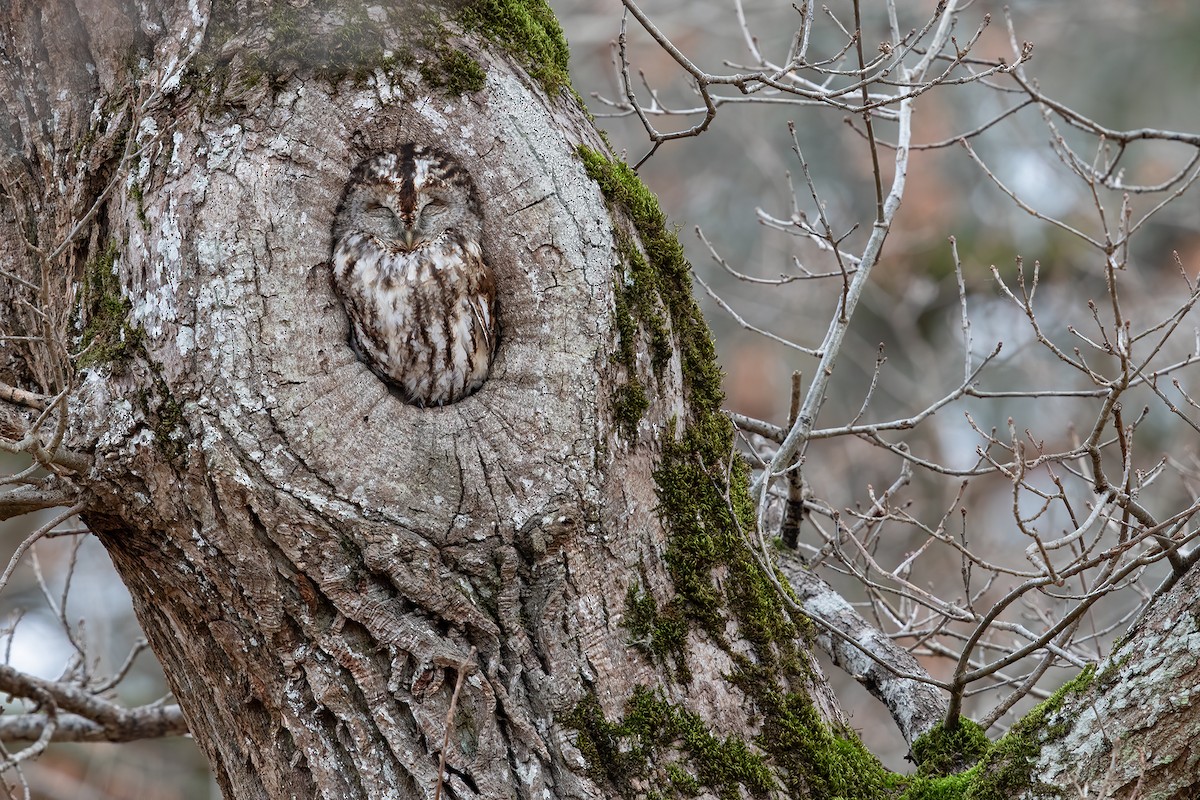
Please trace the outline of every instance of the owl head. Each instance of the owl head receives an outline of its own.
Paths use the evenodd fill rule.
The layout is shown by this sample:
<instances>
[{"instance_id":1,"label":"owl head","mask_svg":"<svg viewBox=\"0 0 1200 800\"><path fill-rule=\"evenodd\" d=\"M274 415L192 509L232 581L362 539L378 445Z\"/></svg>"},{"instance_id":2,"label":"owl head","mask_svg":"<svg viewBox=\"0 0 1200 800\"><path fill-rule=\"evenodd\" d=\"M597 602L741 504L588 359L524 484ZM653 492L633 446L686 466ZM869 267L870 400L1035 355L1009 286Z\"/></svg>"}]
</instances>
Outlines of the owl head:
<instances>
[{"instance_id":1,"label":"owl head","mask_svg":"<svg viewBox=\"0 0 1200 800\"><path fill-rule=\"evenodd\" d=\"M436 148L411 143L402 145L395 150L378 154L360 163L354 170L337 211L334 229L334 241L357 231L374 237L384 246L392 250L412 252L449 234L457 234L472 241L479 238L482 222L475 186L470 176L454 157Z\"/></svg>"}]
</instances>

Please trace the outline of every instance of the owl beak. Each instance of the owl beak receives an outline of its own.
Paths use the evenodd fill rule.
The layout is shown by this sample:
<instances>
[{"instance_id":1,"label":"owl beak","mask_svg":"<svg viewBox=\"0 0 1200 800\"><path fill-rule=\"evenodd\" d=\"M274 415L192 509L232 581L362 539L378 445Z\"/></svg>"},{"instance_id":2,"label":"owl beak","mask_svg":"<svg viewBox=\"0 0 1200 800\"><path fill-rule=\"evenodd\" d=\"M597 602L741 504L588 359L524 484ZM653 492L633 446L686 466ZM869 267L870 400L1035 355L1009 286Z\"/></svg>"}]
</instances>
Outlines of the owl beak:
<instances>
[{"instance_id":1,"label":"owl beak","mask_svg":"<svg viewBox=\"0 0 1200 800\"><path fill-rule=\"evenodd\" d=\"M416 235L414 231L410 229L404 231L403 238L406 248L411 251L414 246Z\"/></svg>"}]
</instances>

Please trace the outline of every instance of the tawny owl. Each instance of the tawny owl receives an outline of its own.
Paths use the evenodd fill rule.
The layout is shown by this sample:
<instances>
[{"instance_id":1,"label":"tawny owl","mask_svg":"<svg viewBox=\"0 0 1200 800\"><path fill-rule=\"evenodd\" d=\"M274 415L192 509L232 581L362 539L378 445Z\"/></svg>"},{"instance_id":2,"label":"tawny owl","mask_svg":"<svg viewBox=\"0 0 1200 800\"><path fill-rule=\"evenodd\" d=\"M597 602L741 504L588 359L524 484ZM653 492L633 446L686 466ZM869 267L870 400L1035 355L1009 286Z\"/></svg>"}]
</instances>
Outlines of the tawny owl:
<instances>
[{"instance_id":1,"label":"tawny owl","mask_svg":"<svg viewBox=\"0 0 1200 800\"><path fill-rule=\"evenodd\" d=\"M497 339L495 280L481 250L482 215L473 179L454 157L431 146L406 144L361 162L354 170L338 208L333 229L333 263L335 287L350 317L352 344L361 359L408 402L422 407L454 403L476 391L487 379Z\"/></svg>"}]
</instances>

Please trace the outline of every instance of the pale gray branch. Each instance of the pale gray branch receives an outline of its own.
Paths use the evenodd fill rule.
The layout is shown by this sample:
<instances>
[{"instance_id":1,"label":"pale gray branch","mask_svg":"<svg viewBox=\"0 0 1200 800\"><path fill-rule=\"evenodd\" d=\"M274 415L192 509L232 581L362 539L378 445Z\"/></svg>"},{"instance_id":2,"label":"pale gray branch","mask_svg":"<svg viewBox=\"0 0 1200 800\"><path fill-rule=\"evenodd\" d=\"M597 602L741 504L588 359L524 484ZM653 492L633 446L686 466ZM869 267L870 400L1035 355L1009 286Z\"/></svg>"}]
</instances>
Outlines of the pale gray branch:
<instances>
[{"instance_id":1,"label":"pale gray branch","mask_svg":"<svg viewBox=\"0 0 1200 800\"><path fill-rule=\"evenodd\" d=\"M37 700L43 697L50 697L59 711L53 739L57 741L129 741L134 739L186 734L187 727L177 706L155 704L130 709L112 702L78 686L34 677L6 665L0 665L0 691L13 696ZM7 718L0 717L0 741L37 738L47 722L44 714L30 714ZM61 732L68 718L61 711L78 717L73 731Z\"/></svg>"},{"instance_id":2,"label":"pale gray branch","mask_svg":"<svg viewBox=\"0 0 1200 800\"><path fill-rule=\"evenodd\" d=\"M784 555L779 562L805 613L818 620L825 633L817 635L817 643L835 663L862 684L870 694L885 704L906 741L910 743L938 723L945 713L946 699L934 680L911 653L897 645L860 615L841 595L815 574L806 568L798 558ZM835 629L841 636L830 635L828 629Z\"/></svg>"}]
</instances>

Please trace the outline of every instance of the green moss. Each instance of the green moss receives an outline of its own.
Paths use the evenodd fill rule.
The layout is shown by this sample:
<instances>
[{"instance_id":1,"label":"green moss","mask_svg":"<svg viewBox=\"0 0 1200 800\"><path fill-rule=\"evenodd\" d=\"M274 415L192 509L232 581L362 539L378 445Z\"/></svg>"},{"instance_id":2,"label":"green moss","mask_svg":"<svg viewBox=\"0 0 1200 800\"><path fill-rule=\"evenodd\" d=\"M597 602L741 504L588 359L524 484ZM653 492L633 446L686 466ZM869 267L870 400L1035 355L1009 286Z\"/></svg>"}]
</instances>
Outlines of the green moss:
<instances>
[{"instance_id":1,"label":"green moss","mask_svg":"<svg viewBox=\"0 0 1200 800\"><path fill-rule=\"evenodd\" d=\"M900 800L963 800L972 783L979 771L977 767L962 773L936 778L917 776L909 778L901 778L896 781L897 785L903 787L903 792L900 796Z\"/></svg>"},{"instance_id":2,"label":"green moss","mask_svg":"<svg viewBox=\"0 0 1200 800\"><path fill-rule=\"evenodd\" d=\"M144 388L136 394L137 405L162 452L173 461L182 457L186 450L186 428L183 407L174 398L160 368L147 357L145 331L129 322L132 305L121 292L121 286L115 268L120 247L113 240L99 255L87 264L81 286L80 300L75 313L82 330L79 343L80 354L74 364L79 369L107 367L114 370L126 368L134 358L142 358L149 370L153 388Z\"/></svg>"},{"instance_id":3,"label":"green moss","mask_svg":"<svg viewBox=\"0 0 1200 800\"><path fill-rule=\"evenodd\" d=\"M137 218L145 230L149 232L149 225L144 204L144 196L141 188L138 184L134 183L130 185L126 196L135 203L135 211Z\"/></svg>"},{"instance_id":4,"label":"green moss","mask_svg":"<svg viewBox=\"0 0 1200 800\"><path fill-rule=\"evenodd\" d=\"M919 768L918 775L937 777L959 772L975 764L988 752L992 745L983 728L970 719L960 718L958 726L948 730L940 723L915 741L912 746L912 755Z\"/></svg>"},{"instance_id":5,"label":"green moss","mask_svg":"<svg viewBox=\"0 0 1200 800\"><path fill-rule=\"evenodd\" d=\"M1067 722L1062 722L1052 725L1048 723L1049 716L1060 707L1067 695L1086 690L1094 680L1095 669L1090 665L1045 701L1034 708L1009 730L1008 734L996 743L980 763L977 779L963 796L968 800L1006 800L1021 791L1032 792L1039 797L1063 797L1063 792L1056 787L1032 780L1033 766L1044 744L1060 737L1066 732Z\"/></svg>"},{"instance_id":6,"label":"green moss","mask_svg":"<svg viewBox=\"0 0 1200 800\"><path fill-rule=\"evenodd\" d=\"M649 402L644 388L635 373L631 373L627 382L614 388L611 400L612 411L619 428L628 439L632 440L636 438L639 423L649 406Z\"/></svg>"},{"instance_id":7,"label":"green moss","mask_svg":"<svg viewBox=\"0 0 1200 800\"><path fill-rule=\"evenodd\" d=\"M698 796L701 792L703 787L699 780L684 769L675 764L667 764L666 773L670 784L677 796L690 797Z\"/></svg>"},{"instance_id":8,"label":"green moss","mask_svg":"<svg viewBox=\"0 0 1200 800\"><path fill-rule=\"evenodd\" d=\"M587 764L587 773L592 780L598 783L609 783L618 789L624 797L632 793L632 780L646 771L648 755L623 746L621 739L625 730L622 725L611 723L606 719L598 700L593 694L588 694L565 718L565 723L577 731L576 744Z\"/></svg>"},{"instance_id":9,"label":"green moss","mask_svg":"<svg viewBox=\"0 0 1200 800\"><path fill-rule=\"evenodd\" d=\"M711 335L692 296L690 268L674 230L670 229L657 201L628 166L581 147L580 159L607 199L618 232L631 225L635 236L618 233L615 244L628 274L616 293L615 322L619 339L617 358L628 366L635 358L638 336L644 332L656 372L667 366L673 343L680 357L686 414L664 433L661 458L654 473L659 502L658 512L668 532L665 560L676 595L661 609L635 587L627 593L627 623L639 647L658 658L670 657L677 677L686 673L686 638L695 629L728 655L733 667L726 679L749 699L762 732L751 741L734 740L751 761L778 779L791 797L874 799L898 796L900 784L866 751L851 730L829 730L803 690L811 678L804 646L812 631L809 621L791 617L775 583L750 550L756 523L746 464L733 453L733 428L721 409L723 394ZM655 764L690 740L684 711L662 715L658 736L638 738L639 748L630 747L627 732L639 730L637 703L632 700L624 718L581 732L581 739L597 733L608 736L605 746L588 745L598 757L611 745L621 753L640 752L639 764ZM688 751L690 772L702 788L723 797L730 790L721 763L707 764L698 745ZM683 787L675 782L667 796L682 796ZM764 778L761 791L775 791ZM634 696L645 698L650 690L642 688ZM743 782L743 791L759 792Z\"/></svg>"},{"instance_id":10,"label":"green moss","mask_svg":"<svg viewBox=\"0 0 1200 800\"><path fill-rule=\"evenodd\" d=\"M1134 654L1130 651L1121 652L1123 644L1119 643L1114 645L1113 652L1103 670L1097 673L1095 680L1096 684L1103 689L1112 685L1120 679L1120 671Z\"/></svg>"},{"instance_id":11,"label":"green moss","mask_svg":"<svg viewBox=\"0 0 1200 800\"><path fill-rule=\"evenodd\" d=\"M622 797L643 797L648 795L647 788L664 798L693 797L705 787L721 798L768 797L778 788L768 765L739 738L714 736L698 714L682 708L645 687L635 687L626 704L622 721L614 723L606 720L596 698L590 694L573 711L566 721L579 732L577 745L587 760L590 778L610 786ZM667 751L678 757L663 761L658 758Z\"/></svg>"},{"instance_id":12,"label":"green moss","mask_svg":"<svg viewBox=\"0 0 1200 800\"><path fill-rule=\"evenodd\" d=\"M481 66L472 57L443 45L437 49L438 61L421 65L419 72L425 81L433 86L444 90L449 94L455 96L480 90L485 84L486 74Z\"/></svg>"},{"instance_id":13,"label":"green moss","mask_svg":"<svg viewBox=\"0 0 1200 800\"><path fill-rule=\"evenodd\" d=\"M172 395L160 369L153 362L149 362L153 381L153 391L144 388L138 395L138 405L150 429L153 433L160 451L172 462L179 463L185 454L187 445L187 430L182 406Z\"/></svg>"},{"instance_id":14,"label":"green moss","mask_svg":"<svg viewBox=\"0 0 1200 800\"><path fill-rule=\"evenodd\" d=\"M800 673L802 660L793 651L799 630L784 609L774 586L748 549L747 533L754 529L755 519L745 463L732 455L732 427L721 410L723 397L711 334L691 294L691 274L682 247L655 198L628 166L583 146L579 152L589 176L596 180L615 215L628 220L637 235L637 243L617 221L616 247L629 274L625 286L616 293L616 323L619 337L618 358L630 368L634 361L637 323L648 330L652 365L660 372L671 358L671 334L679 348L688 414L680 436L674 426L666 435L662 458L654 475L660 502L659 511L670 532L666 560L687 616L723 644L727 611L733 611L743 634L755 644L758 664L775 665L782 656ZM711 576L720 567L731 574L719 587ZM775 650L777 644L790 654L785 657Z\"/></svg>"},{"instance_id":15,"label":"green moss","mask_svg":"<svg viewBox=\"0 0 1200 800\"><path fill-rule=\"evenodd\" d=\"M120 283L114 269L119 249L115 240L86 265L78 314L83 327L80 343L81 354L76 361L76 366L81 369L103 365L119 366L125 363L140 349L144 335L142 331L128 322L132 303L121 294Z\"/></svg>"},{"instance_id":16,"label":"green moss","mask_svg":"<svg viewBox=\"0 0 1200 800\"><path fill-rule=\"evenodd\" d=\"M599 186L612 207L621 211L632 223L641 246L640 250L632 238L618 233L617 248L629 272L628 291L619 291L627 314L638 313L650 334L652 362L661 370L669 356L669 341L666 322L658 311L660 305L666 309L670 330L679 346L682 370L690 408L701 415L718 414L724 397L711 334L692 295L690 268L675 231L669 228L656 198L627 164L607 159L603 154L581 145L579 153L588 174ZM621 348L631 339L623 335ZM618 306L618 327L622 323Z\"/></svg>"},{"instance_id":17,"label":"green moss","mask_svg":"<svg viewBox=\"0 0 1200 800\"><path fill-rule=\"evenodd\" d=\"M656 376L661 376L669 362L672 350L669 331L661 307L660 270L651 266L630 235L624 231L618 229L616 241L618 252L627 271L626 279L618 288L618 305L624 306L625 314L632 323L634 316L647 331L650 343L651 363ZM627 337L625 327L619 323L621 357L628 367L633 359L633 336Z\"/></svg>"},{"instance_id":18,"label":"green moss","mask_svg":"<svg viewBox=\"0 0 1200 800\"><path fill-rule=\"evenodd\" d=\"M636 356L639 331L644 331L649 343L651 366L656 376L662 376L672 356L672 333L678 343L687 400L696 417L719 415L723 396L720 371L716 363L715 349L710 332L692 296L690 268L674 230L670 229L655 197L626 164L609 160L596 151L581 146L579 152L589 176L596 180L613 210L625 216L633 226L637 240L618 223L615 246L627 273L615 289L615 320L618 336L617 356L631 382L637 377ZM629 414L640 406L642 414L650 405L629 404L628 398L614 393L613 409L623 431L637 430L630 425Z\"/></svg>"},{"instance_id":19,"label":"green moss","mask_svg":"<svg viewBox=\"0 0 1200 800\"><path fill-rule=\"evenodd\" d=\"M772 582L749 550L747 535L755 525L753 505L749 497L746 464L732 454L732 430L723 414L696 417L676 441L674 427L667 434L661 461L654 474L659 500L659 512L670 533L665 559L676 589L690 617L716 641L724 644L728 615L735 616L741 634L754 646L757 665L766 670L782 665L796 677L807 677L797 649L803 628L788 615ZM728 574L720 584L713 580L713 572L719 569Z\"/></svg>"},{"instance_id":20,"label":"green moss","mask_svg":"<svg viewBox=\"0 0 1200 800\"><path fill-rule=\"evenodd\" d=\"M778 766L790 797L821 798L840 798L862 800L880 800L887 797L890 775L873 755L866 750L852 731L834 731L824 724L808 696L798 692L780 692L773 689L768 677L762 675L757 679L765 686L756 695L764 720L763 731L756 740Z\"/></svg>"},{"instance_id":21,"label":"green moss","mask_svg":"<svg viewBox=\"0 0 1200 800\"><path fill-rule=\"evenodd\" d=\"M615 356L618 362L625 366L629 374L636 374L636 354L638 330L638 324L630 311L630 297L618 277L618 282L614 289L614 321L618 336L618 350Z\"/></svg>"},{"instance_id":22,"label":"green moss","mask_svg":"<svg viewBox=\"0 0 1200 800\"><path fill-rule=\"evenodd\" d=\"M673 600L660 610L652 595L632 586L627 590L625 613L622 624L630 633L635 646L656 660L670 665L676 680L684 684L689 683L692 676L686 660L686 646L688 630L688 622L679 605Z\"/></svg>"},{"instance_id":23,"label":"green moss","mask_svg":"<svg viewBox=\"0 0 1200 800\"><path fill-rule=\"evenodd\" d=\"M851 736L836 735L824 727L804 695L790 694L780 699L791 707L791 714L774 716L790 724L767 727L752 745L737 737L721 737L712 733L699 715L666 700L663 696L641 685L634 688L618 721L606 720L597 699L589 694L564 720L577 731L576 745L584 755L591 779L614 789L621 797L691 797L706 791L722 798L777 796L802 797L815 800L960 800L971 779L970 773L948 778L908 778L889 773ZM791 760L780 760L779 751L792 750ZM773 747L763 747L769 737L778 737Z\"/></svg>"},{"instance_id":24,"label":"green moss","mask_svg":"<svg viewBox=\"0 0 1200 800\"><path fill-rule=\"evenodd\" d=\"M670 335L658 303L654 272L629 235L621 231L617 235L618 248L628 272L627 280L619 280L614 290L615 304L615 323L618 334L618 349L613 358L625 367L626 382L614 388L611 404L618 426L628 439L635 440L639 421L650 406L639 376L637 360L637 349L640 326L648 329L653 353L652 364L656 377L660 377L670 359L671 351Z\"/></svg>"},{"instance_id":25,"label":"green moss","mask_svg":"<svg viewBox=\"0 0 1200 800\"><path fill-rule=\"evenodd\" d=\"M561 89L570 87L568 71L568 46L561 27L545 0L472 0L456 15L456 19L466 31L476 31L498 43L520 60L532 76L540 82L551 97Z\"/></svg>"}]
</instances>

